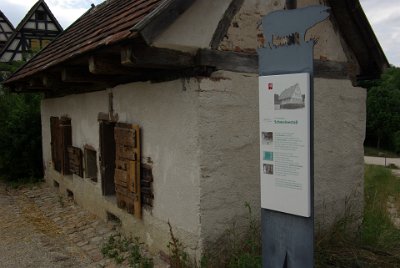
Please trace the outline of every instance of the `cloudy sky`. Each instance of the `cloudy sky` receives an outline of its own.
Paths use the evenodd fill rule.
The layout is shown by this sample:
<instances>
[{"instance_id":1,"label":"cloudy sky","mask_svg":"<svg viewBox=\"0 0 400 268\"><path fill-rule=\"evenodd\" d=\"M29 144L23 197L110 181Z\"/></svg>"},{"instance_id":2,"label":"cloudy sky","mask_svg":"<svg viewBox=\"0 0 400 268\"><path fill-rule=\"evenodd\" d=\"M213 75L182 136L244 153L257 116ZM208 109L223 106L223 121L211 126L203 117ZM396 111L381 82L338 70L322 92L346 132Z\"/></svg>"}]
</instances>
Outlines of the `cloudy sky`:
<instances>
[{"instance_id":1,"label":"cloudy sky","mask_svg":"<svg viewBox=\"0 0 400 268\"><path fill-rule=\"evenodd\" d=\"M390 63L400 67L400 6L398 3L399 0L360 0L366 14ZM46 2L62 26L66 28L90 7L91 3L98 4L103 0L46 0ZM0 9L16 27L17 25L27 12L36 2L36 0L0 0Z\"/></svg>"}]
</instances>

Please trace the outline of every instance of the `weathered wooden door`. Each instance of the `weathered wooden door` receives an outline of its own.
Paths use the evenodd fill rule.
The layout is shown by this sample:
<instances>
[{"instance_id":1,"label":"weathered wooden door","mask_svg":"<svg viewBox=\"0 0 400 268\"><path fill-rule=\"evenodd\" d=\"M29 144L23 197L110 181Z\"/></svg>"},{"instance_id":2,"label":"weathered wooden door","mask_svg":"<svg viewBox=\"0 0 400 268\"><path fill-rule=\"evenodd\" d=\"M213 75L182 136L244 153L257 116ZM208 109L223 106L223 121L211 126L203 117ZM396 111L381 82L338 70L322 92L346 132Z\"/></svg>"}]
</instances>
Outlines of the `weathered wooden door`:
<instances>
[{"instance_id":1,"label":"weathered wooden door","mask_svg":"<svg viewBox=\"0 0 400 268\"><path fill-rule=\"evenodd\" d=\"M114 171L115 169L115 148L114 131L115 123L108 121L101 121L100 124L100 169L102 185L102 189L103 195L115 195Z\"/></svg>"},{"instance_id":2,"label":"weathered wooden door","mask_svg":"<svg viewBox=\"0 0 400 268\"><path fill-rule=\"evenodd\" d=\"M141 158L140 147L140 129L138 125L127 124L121 123L117 123L114 130L114 135L116 147L116 159L115 166L116 164L114 179L118 205L120 208L126 208L128 212L134 214L136 218L141 218L141 207L140 184L140 162Z\"/></svg>"},{"instance_id":3,"label":"weathered wooden door","mask_svg":"<svg viewBox=\"0 0 400 268\"><path fill-rule=\"evenodd\" d=\"M50 117L51 133L51 140L52 160L54 164L54 169L59 172L65 175L70 174L67 148L72 144L72 138L71 119L66 117L60 117L62 118L54 117Z\"/></svg>"},{"instance_id":4,"label":"weathered wooden door","mask_svg":"<svg viewBox=\"0 0 400 268\"><path fill-rule=\"evenodd\" d=\"M51 133L51 144L52 156L52 160L54 167L55 171L62 172L62 151L60 150L61 146L61 136L60 129L59 124L60 126L60 121L58 117L51 117L50 119Z\"/></svg>"}]
</instances>

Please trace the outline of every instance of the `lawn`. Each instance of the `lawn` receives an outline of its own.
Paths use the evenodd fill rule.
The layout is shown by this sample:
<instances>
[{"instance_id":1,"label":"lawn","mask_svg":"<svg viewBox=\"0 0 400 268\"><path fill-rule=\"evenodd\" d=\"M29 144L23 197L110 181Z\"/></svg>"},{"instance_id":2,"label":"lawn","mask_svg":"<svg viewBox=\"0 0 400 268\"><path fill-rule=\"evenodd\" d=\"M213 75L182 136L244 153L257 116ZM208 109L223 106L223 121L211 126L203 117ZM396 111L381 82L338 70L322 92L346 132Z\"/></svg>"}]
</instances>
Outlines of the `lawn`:
<instances>
[{"instance_id":1,"label":"lawn","mask_svg":"<svg viewBox=\"0 0 400 268\"><path fill-rule=\"evenodd\" d=\"M400 230L393 225L388 212L388 200L391 198L398 209L400 206L400 179L395 177L388 168L367 165L365 171L365 197L364 218L356 236L350 234L352 231L347 227L351 225L353 220L350 214L345 218L340 220L329 233L319 237L316 242L316 267L400 267Z\"/></svg>"}]
</instances>

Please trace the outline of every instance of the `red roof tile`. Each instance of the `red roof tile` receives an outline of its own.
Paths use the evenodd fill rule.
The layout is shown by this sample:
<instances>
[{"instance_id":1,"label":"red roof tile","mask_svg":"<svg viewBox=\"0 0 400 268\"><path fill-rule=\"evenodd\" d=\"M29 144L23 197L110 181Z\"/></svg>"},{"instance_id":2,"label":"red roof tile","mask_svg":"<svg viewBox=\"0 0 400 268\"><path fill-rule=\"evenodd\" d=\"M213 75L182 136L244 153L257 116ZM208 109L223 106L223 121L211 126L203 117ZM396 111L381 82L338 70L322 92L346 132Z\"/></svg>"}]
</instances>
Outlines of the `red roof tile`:
<instances>
[{"instance_id":1,"label":"red roof tile","mask_svg":"<svg viewBox=\"0 0 400 268\"><path fill-rule=\"evenodd\" d=\"M131 28L141 21L160 4L163 0L108 0L89 10L76 21L45 48L11 76L6 82L12 82L39 72L82 54L100 47L116 43L122 40L135 37L137 33L129 31Z\"/></svg>"}]
</instances>

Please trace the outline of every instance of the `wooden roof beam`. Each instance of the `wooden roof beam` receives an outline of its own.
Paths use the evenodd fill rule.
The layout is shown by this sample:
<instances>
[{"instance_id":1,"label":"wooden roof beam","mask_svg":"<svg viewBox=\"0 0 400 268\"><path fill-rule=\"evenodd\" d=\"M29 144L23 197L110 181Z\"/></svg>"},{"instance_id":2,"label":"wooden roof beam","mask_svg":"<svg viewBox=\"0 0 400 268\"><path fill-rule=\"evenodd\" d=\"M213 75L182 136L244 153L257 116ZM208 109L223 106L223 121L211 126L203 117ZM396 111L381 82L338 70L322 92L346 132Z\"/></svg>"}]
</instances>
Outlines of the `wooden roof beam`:
<instances>
[{"instance_id":1,"label":"wooden roof beam","mask_svg":"<svg viewBox=\"0 0 400 268\"><path fill-rule=\"evenodd\" d=\"M89 70L90 74L101 75L131 75L134 73L132 70L121 65L121 62L118 56L112 55L107 55L101 54L103 55L91 55L88 60Z\"/></svg>"},{"instance_id":2,"label":"wooden roof beam","mask_svg":"<svg viewBox=\"0 0 400 268\"><path fill-rule=\"evenodd\" d=\"M174 69L185 68L194 66L194 56L188 53L183 52L169 49L157 48L145 46L132 45L128 45L121 48L121 65L138 68L165 69Z\"/></svg>"},{"instance_id":3,"label":"wooden roof beam","mask_svg":"<svg viewBox=\"0 0 400 268\"><path fill-rule=\"evenodd\" d=\"M53 73L47 73L42 76L42 82L44 87L47 88L55 88L60 87L62 86L62 82L60 77L57 74Z\"/></svg>"},{"instance_id":4,"label":"wooden roof beam","mask_svg":"<svg viewBox=\"0 0 400 268\"><path fill-rule=\"evenodd\" d=\"M37 88L39 87L44 88L43 82L41 78L37 77L32 77L29 81L27 85L28 87L33 88Z\"/></svg>"}]
</instances>

